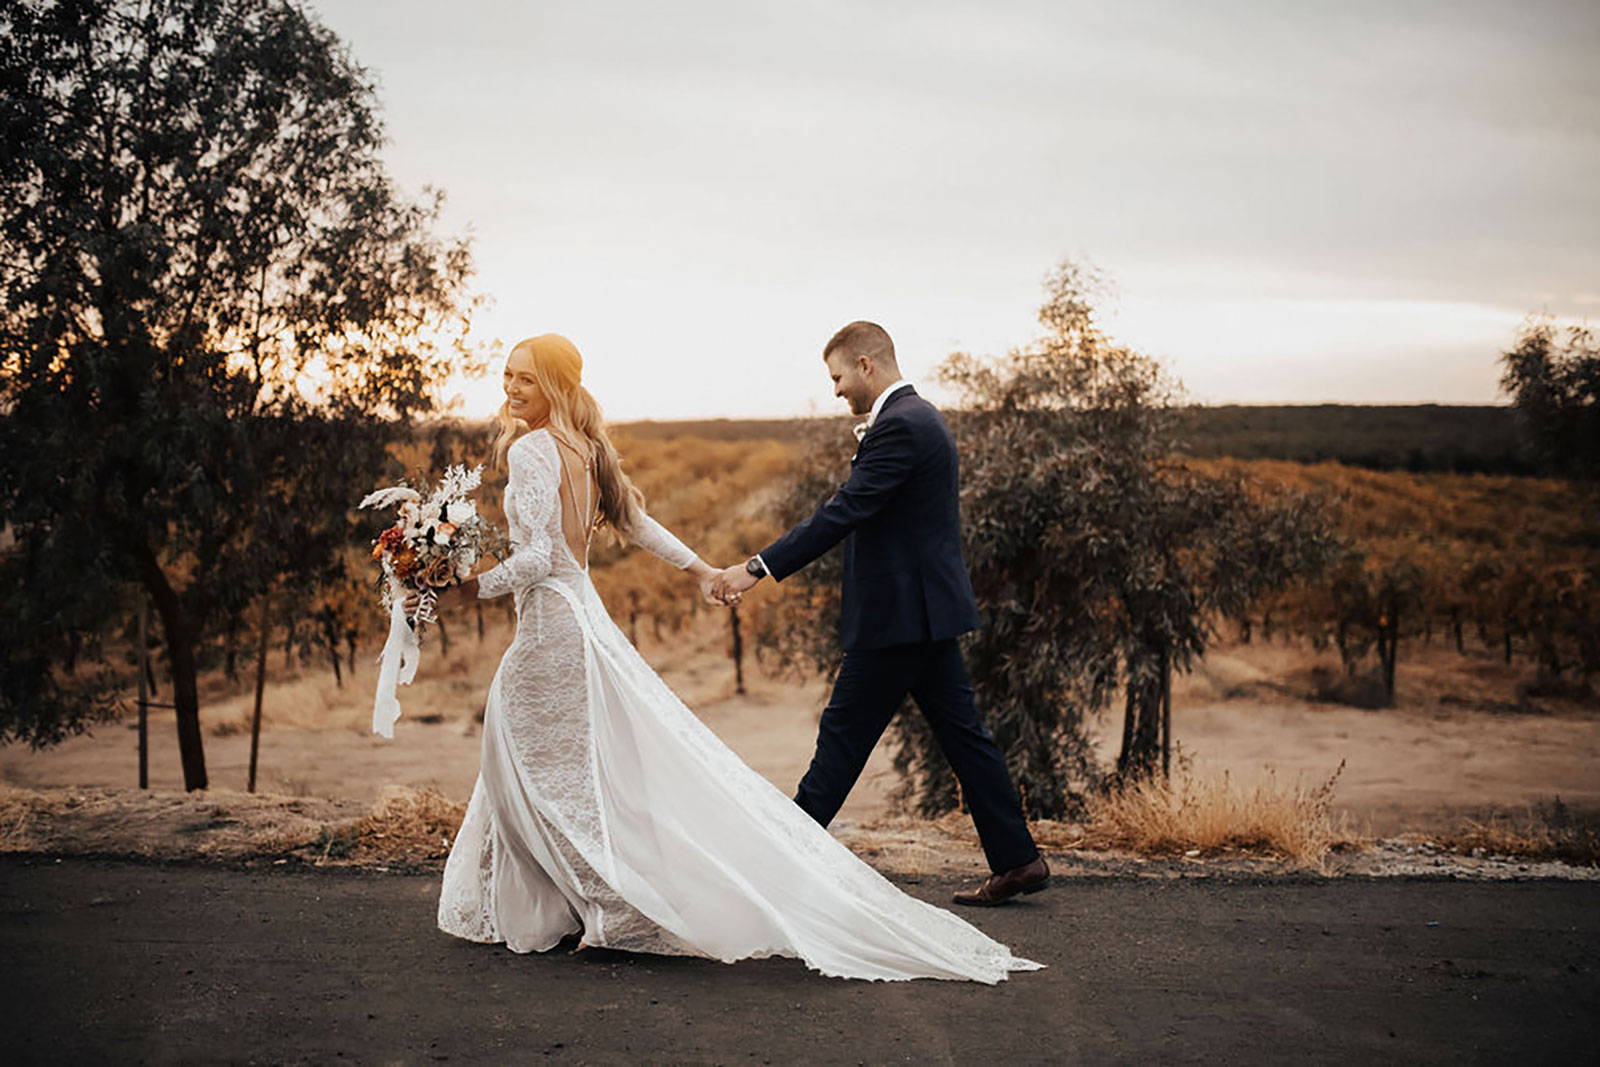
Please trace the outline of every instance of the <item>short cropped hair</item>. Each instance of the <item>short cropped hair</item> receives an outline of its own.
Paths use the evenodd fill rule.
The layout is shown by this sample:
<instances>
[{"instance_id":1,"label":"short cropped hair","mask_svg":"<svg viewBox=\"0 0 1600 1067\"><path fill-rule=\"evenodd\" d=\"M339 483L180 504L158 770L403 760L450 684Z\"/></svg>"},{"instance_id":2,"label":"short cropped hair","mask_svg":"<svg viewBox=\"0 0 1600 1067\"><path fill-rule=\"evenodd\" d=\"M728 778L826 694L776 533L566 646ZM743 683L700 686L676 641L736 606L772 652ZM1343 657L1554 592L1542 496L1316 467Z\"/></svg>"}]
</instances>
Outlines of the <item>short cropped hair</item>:
<instances>
[{"instance_id":1,"label":"short cropped hair","mask_svg":"<svg viewBox=\"0 0 1600 1067\"><path fill-rule=\"evenodd\" d=\"M859 320L850 323L838 330L827 343L823 351L823 359L827 359L832 352L842 349L851 355L864 355L879 364L895 364L896 358L893 343L887 332L880 326L872 322Z\"/></svg>"}]
</instances>

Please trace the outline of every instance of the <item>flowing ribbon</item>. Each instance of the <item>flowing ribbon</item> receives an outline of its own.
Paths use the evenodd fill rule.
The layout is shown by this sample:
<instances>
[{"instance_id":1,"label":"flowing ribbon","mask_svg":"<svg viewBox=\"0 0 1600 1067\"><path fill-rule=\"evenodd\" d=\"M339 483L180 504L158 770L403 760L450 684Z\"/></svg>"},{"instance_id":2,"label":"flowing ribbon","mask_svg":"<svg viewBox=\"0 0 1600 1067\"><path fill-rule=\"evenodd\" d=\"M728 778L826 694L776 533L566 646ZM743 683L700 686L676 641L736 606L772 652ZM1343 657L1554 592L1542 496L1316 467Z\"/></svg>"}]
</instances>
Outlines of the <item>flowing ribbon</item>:
<instances>
[{"instance_id":1,"label":"flowing ribbon","mask_svg":"<svg viewBox=\"0 0 1600 1067\"><path fill-rule=\"evenodd\" d=\"M397 685L413 683L420 657L420 643L416 632L406 617L403 602L407 590L392 581L391 586L391 625L387 640L378 660L380 667L372 724L372 731L392 740L394 723L400 718L401 710L397 697Z\"/></svg>"}]
</instances>

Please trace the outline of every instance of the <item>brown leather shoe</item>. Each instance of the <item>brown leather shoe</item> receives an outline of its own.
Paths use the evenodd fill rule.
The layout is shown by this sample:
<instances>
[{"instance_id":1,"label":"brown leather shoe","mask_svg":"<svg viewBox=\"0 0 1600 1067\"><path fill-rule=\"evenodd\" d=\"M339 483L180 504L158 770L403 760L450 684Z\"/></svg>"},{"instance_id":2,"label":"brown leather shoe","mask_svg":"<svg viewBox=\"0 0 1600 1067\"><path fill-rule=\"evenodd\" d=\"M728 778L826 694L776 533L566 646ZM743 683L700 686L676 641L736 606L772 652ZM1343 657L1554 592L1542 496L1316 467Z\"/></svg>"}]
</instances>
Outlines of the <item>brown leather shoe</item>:
<instances>
[{"instance_id":1,"label":"brown leather shoe","mask_svg":"<svg viewBox=\"0 0 1600 1067\"><path fill-rule=\"evenodd\" d=\"M1029 894L1038 892L1048 887L1050 874L1048 866L1042 855L1028 864L1007 871L992 875L975 890L958 892L953 895L953 903L972 906L997 906L1019 894Z\"/></svg>"}]
</instances>

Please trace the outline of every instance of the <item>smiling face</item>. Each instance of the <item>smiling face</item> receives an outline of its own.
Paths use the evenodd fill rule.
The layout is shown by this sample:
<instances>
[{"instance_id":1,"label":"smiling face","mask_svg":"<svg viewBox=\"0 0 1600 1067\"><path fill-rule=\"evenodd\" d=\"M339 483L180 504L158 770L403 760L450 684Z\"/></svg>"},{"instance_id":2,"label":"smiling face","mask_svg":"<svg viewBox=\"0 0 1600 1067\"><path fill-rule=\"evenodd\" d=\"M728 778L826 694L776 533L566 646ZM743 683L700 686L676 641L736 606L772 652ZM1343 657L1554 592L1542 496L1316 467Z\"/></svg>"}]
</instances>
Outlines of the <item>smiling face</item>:
<instances>
[{"instance_id":1,"label":"smiling face","mask_svg":"<svg viewBox=\"0 0 1600 1067\"><path fill-rule=\"evenodd\" d=\"M548 420L550 412L550 403L537 381L534 370L533 354L529 348L520 346L512 350L508 357L503 376L503 386L510 414L522 420L532 427L538 427Z\"/></svg>"},{"instance_id":2,"label":"smiling face","mask_svg":"<svg viewBox=\"0 0 1600 1067\"><path fill-rule=\"evenodd\" d=\"M847 400L854 415L864 415L870 411L881 385L874 381L876 375L873 363L869 358L851 353L844 347L832 349L824 358L826 367L833 382L835 395Z\"/></svg>"}]
</instances>

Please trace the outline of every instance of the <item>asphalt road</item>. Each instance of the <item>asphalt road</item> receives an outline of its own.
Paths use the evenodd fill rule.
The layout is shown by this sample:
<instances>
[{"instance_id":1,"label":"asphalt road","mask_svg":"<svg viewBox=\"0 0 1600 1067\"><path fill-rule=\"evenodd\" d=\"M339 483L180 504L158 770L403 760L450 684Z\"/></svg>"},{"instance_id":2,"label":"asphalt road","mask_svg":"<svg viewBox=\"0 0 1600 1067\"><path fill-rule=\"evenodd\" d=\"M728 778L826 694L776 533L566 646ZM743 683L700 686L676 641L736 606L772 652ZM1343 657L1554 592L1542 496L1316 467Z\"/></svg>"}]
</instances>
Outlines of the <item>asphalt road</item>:
<instances>
[{"instance_id":1,"label":"asphalt road","mask_svg":"<svg viewBox=\"0 0 1600 1067\"><path fill-rule=\"evenodd\" d=\"M1103 879L1063 882L1021 904L963 915L1049 970L1017 974L998 987L946 982L870 983L822 978L791 959L733 964L588 950L524 956L447 937L433 927L438 877L276 868L260 870L0 856L0 974L6 1011L0 1058L9 1063L257 1062L374 1063L684 1062L705 1063L1595 1062L1600 1034L1600 884L1400 880L1270 881ZM932 879L905 888L940 903L955 885Z\"/></svg>"}]
</instances>

